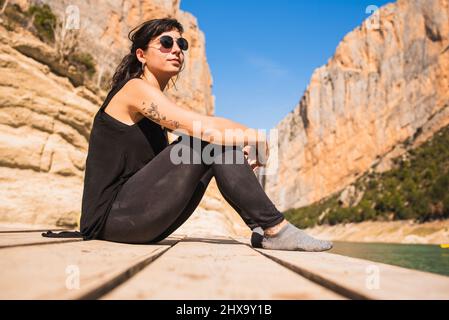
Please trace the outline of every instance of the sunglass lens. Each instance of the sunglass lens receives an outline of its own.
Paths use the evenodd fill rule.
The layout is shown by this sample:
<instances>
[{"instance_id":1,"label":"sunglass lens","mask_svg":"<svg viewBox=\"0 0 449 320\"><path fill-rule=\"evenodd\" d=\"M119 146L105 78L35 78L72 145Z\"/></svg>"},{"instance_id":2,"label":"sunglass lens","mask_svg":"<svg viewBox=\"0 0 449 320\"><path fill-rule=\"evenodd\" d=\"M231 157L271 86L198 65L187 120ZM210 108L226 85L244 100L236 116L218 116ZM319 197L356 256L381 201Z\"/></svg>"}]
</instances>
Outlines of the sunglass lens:
<instances>
[{"instance_id":1,"label":"sunglass lens","mask_svg":"<svg viewBox=\"0 0 449 320\"><path fill-rule=\"evenodd\" d=\"M160 42L163 47L168 49L171 48L172 48L173 44L173 38L172 38L168 36L163 36L160 38Z\"/></svg>"},{"instance_id":2,"label":"sunglass lens","mask_svg":"<svg viewBox=\"0 0 449 320\"><path fill-rule=\"evenodd\" d=\"M179 38L177 41L177 43L181 50L185 50L184 51L188 49L188 41L184 38Z\"/></svg>"}]
</instances>

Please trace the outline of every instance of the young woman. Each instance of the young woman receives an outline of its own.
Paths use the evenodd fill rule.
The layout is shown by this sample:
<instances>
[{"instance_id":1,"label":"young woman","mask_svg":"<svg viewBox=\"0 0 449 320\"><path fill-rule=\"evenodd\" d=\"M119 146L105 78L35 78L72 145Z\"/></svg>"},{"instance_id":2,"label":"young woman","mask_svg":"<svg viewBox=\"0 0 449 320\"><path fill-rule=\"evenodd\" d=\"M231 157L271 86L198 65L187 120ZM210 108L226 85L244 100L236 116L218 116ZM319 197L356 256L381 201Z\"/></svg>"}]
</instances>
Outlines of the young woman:
<instances>
[{"instance_id":1,"label":"young woman","mask_svg":"<svg viewBox=\"0 0 449 320\"><path fill-rule=\"evenodd\" d=\"M254 139L255 130L228 119L200 114L176 104L166 97L163 92L170 80L179 74L184 64L184 51L188 50L188 41L182 37L183 27L176 19L165 18L150 20L133 29L129 35L132 44L129 54L125 56L117 68L112 80L112 88L94 119L89 144L84 183L80 234L85 240L96 239L127 243L155 243L167 237L188 219L200 202L212 177L215 177L220 192L253 231L252 246L270 249L316 251L329 250L332 246L331 242L314 239L288 222L272 203L259 183L252 169L262 163L249 164L246 157L241 161L225 161L226 156L236 160L251 145L267 145L263 137ZM245 131L244 135L231 136L231 145L223 139L216 140L209 132L218 132L224 135L226 131ZM220 146L221 152L216 153L216 149L211 153L215 161L211 163L203 160L202 151L211 144ZM189 156L199 155L200 161L173 161L179 150ZM177 133L181 128L185 133L169 145L167 137L167 130ZM202 128L195 131L195 124ZM56 236L47 232L46 236Z\"/></svg>"}]
</instances>

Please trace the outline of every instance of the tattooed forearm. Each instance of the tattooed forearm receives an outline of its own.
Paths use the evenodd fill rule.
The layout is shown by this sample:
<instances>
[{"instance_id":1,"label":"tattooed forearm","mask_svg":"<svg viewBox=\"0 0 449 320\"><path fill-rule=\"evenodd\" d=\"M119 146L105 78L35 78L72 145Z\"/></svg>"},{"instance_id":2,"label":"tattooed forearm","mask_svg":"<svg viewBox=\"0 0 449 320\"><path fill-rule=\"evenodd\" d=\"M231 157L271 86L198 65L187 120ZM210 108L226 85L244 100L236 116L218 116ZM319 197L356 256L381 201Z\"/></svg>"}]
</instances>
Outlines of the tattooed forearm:
<instances>
[{"instance_id":1,"label":"tattooed forearm","mask_svg":"<svg viewBox=\"0 0 449 320\"><path fill-rule=\"evenodd\" d=\"M144 100L142 103L142 110L144 115L150 119L155 121L155 122L159 123L162 121L164 121L170 124L177 129L181 126L180 125L178 121L174 120L170 120L168 119L158 111L158 106L152 102L148 107L145 102Z\"/></svg>"}]
</instances>

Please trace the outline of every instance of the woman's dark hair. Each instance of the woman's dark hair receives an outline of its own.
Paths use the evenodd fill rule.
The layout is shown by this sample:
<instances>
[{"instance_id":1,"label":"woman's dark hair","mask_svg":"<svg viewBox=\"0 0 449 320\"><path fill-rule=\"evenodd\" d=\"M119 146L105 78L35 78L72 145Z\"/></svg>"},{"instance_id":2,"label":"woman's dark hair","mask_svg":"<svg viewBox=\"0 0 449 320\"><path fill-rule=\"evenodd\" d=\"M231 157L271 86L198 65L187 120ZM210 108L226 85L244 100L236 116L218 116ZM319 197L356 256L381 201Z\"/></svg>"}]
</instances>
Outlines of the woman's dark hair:
<instances>
[{"instance_id":1,"label":"woman's dark hair","mask_svg":"<svg viewBox=\"0 0 449 320\"><path fill-rule=\"evenodd\" d=\"M163 18L161 19L155 19L149 20L135 27L129 32L128 37L132 42L130 52L121 61L116 69L111 81L111 91L123 81L127 81L133 78L136 78L141 76L143 72L141 63L136 56L136 50L139 49L146 50L150 41L154 38L165 32L173 30L177 30L182 34L184 31L183 27L176 19L170 18Z\"/></svg>"}]
</instances>

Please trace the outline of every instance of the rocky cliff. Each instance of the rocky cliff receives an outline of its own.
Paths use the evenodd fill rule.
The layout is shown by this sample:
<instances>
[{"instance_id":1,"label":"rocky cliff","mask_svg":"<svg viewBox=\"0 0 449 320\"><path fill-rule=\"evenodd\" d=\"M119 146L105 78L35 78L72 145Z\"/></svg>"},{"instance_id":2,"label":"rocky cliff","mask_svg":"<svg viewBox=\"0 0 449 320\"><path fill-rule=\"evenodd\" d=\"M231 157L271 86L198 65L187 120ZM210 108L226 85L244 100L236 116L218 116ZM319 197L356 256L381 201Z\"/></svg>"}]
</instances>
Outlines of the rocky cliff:
<instances>
[{"instance_id":1,"label":"rocky cliff","mask_svg":"<svg viewBox=\"0 0 449 320\"><path fill-rule=\"evenodd\" d=\"M69 1L39 1L40 5L47 2L52 12L62 20L67 13L67 5L75 5L79 14L79 23L77 50L85 52L92 56L96 71L89 84L78 86L72 73L57 65L56 49L51 45L40 40L29 31L30 22L11 24L5 20L12 18L20 22L26 12L36 1L10 1L0 24L0 156L0 222L31 223L44 225L77 226L79 219L81 207L82 188L89 136L93 118L107 92L104 88L93 86L109 79L119 61L130 49L127 34L132 27L147 19L169 16L178 18L185 28L184 36L189 39L190 47L186 57L186 66L176 83L177 89L170 88L167 94L177 101L201 113L214 114L214 98L211 91L212 81L205 53L205 39L193 15L179 10L179 0L162 0L98 1L93 11L91 2L83 0ZM212 225L211 219L220 220L220 233L232 232L239 229L242 221L220 196L213 179L199 210L200 214L210 216L204 223ZM190 230L203 226L201 222L193 223L189 222L183 229Z\"/></svg>"},{"instance_id":2,"label":"rocky cliff","mask_svg":"<svg viewBox=\"0 0 449 320\"><path fill-rule=\"evenodd\" d=\"M276 175L266 175L264 184L268 194L281 210L305 206L344 189L364 173L370 170L380 172L390 169L390 160L404 152L406 145L413 148L425 141L441 128L449 124L449 0L400 0L380 8L377 21L368 20L345 36L328 63L314 72L309 85L296 108L276 126L279 137L279 168Z\"/></svg>"}]
</instances>

